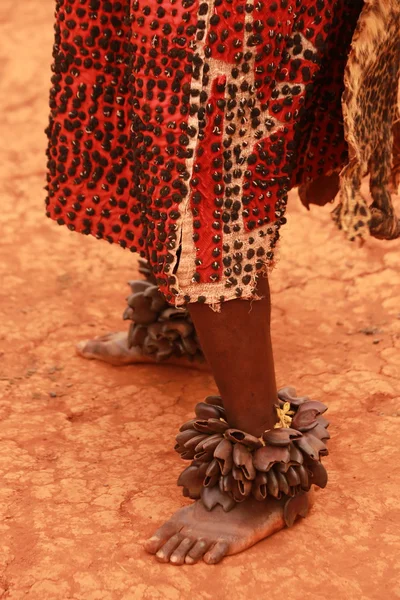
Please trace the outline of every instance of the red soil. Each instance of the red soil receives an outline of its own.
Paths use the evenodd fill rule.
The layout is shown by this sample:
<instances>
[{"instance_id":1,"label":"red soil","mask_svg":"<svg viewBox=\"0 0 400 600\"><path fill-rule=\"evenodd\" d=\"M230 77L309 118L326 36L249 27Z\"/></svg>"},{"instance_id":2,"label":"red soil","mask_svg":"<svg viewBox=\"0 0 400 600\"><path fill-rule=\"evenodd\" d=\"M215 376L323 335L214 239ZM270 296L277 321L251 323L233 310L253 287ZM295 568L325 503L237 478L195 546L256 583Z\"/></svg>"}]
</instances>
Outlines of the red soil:
<instances>
[{"instance_id":1,"label":"red soil","mask_svg":"<svg viewBox=\"0 0 400 600\"><path fill-rule=\"evenodd\" d=\"M136 275L136 261L129 252L69 232L44 218L43 200L45 136L53 3L49 0L2 1L0 49L2 128L0 171L2 198L0 253L1 284L0 469L0 598L43 600L161 600L265 597L270 600L375 599L400 598L399 422L400 412L400 296L399 242L383 243L371 239L363 248L345 243L330 221L329 208L306 213L293 193L288 224L284 228L280 264L271 277L274 304L273 323L278 384L291 384L330 405L331 454L326 463L330 477L329 488L316 494L316 503L308 519L216 567L177 567L161 565L142 551L141 542L178 507L186 504L174 482L182 467L172 448L176 428L191 415L194 403L216 390L210 375L169 367L136 366L117 368L76 357L73 344L80 339L120 328L127 280Z\"/></svg>"}]
</instances>

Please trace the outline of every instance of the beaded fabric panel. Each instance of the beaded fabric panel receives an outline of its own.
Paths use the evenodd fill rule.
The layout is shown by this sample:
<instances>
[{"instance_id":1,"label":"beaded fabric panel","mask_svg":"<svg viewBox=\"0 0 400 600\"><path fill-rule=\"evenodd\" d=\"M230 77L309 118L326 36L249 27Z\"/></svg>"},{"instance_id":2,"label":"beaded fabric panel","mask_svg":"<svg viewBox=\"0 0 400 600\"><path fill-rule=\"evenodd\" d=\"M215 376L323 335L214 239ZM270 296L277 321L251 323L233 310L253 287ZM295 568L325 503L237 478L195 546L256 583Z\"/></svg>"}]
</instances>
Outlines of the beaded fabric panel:
<instances>
[{"instance_id":1,"label":"beaded fabric panel","mask_svg":"<svg viewBox=\"0 0 400 600\"><path fill-rule=\"evenodd\" d=\"M342 167L348 157L342 122L341 96L344 88L344 71L353 33L363 4L362 0L281 0L276 2L224 0L58 0L56 7L56 32L49 123L47 215L70 229L114 242L146 257L167 300L178 305L197 300L215 305L235 297L253 298L256 274L274 263L274 250L283 224L288 190Z\"/></svg>"}]
</instances>

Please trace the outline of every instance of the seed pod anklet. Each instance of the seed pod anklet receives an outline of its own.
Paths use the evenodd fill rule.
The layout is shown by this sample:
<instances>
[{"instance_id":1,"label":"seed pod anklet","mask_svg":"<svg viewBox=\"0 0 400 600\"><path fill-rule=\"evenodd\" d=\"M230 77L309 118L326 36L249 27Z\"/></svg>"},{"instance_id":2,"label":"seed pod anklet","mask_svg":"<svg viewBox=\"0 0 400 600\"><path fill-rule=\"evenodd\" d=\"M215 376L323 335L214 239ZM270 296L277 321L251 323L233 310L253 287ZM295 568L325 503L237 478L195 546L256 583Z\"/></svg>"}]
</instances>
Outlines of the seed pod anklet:
<instances>
[{"instance_id":1,"label":"seed pod anklet","mask_svg":"<svg viewBox=\"0 0 400 600\"><path fill-rule=\"evenodd\" d=\"M328 408L320 402L311 400L307 397L297 397L295 389L287 387L278 391L277 420L274 429L265 431L260 438L229 426L221 398L213 395L195 406L195 417L182 426L177 436L175 449L184 460L190 460L191 464L179 476L178 485L183 487L184 496L201 500L208 511L219 505L227 512L233 509L235 505L251 497L261 502L270 497L284 501L284 518L287 526L291 526L297 516L306 516L308 509L307 491L314 485L323 488L327 483L327 473L320 459L329 453L325 443L330 436L327 430L329 423L323 415Z\"/></svg>"}]
</instances>

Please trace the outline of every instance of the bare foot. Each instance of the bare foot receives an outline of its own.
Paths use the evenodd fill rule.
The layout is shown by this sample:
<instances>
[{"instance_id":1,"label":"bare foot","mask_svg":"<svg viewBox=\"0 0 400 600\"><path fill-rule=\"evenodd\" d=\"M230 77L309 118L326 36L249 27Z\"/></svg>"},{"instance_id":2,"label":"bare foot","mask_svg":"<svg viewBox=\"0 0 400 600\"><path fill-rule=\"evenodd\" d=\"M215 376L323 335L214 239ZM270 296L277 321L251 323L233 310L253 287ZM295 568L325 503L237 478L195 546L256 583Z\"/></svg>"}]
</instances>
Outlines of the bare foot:
<instances>
[{"instance_id":1,"label":"bare foot","mask_svg":"<svg viewBox=\"0 0 400 600\"><path fill-rule=\"evenodd\" d=\"M225 556L235 554L243 551L285 527L287 521L294 522L297 516L306 516L308 509L308 496L304 494L291 501L290 514L284 513L285 500L268 499L262 502L251 499L237 505L229 512L225 512L219 504L209 513L200 500L193 504L177 511L145 544L145 550L156 557L160 562L169 562L174 565L193 564L202 559L208 564L215 564L221 561Z\"/></svg>"},{"instance_id":2,"label":"bare foot","mask_svg":"<svg viewBox=\"0 0 400 600\"><path fill-rule=\"evenodd\" d=\"M192 361L185 357L172 357L159 363L153 358L142 353L141 349L137 346L130 348L128 346L128 334L124 332L114 332L89 340L80 341L76 346L76 350L79 355L87 359L94 359L103 361L116 366L120 366L132 364L150 363L165 364L194 368L200 370L208 370L207 364L197 359Z\"/></svg>"},{"instance_id":3,"label":"bare foot","mask_svg":"<svg viewBox=\"0 0 400 600\"><path fill-rule=\"evenodd\" d=\"M119 366L141 362L147 362L146 357L142 355L139 347L128 348L127 340L129 336L124 332L114 332L89 340L80 341L76 346L77 353L81 356L87 359L94 359L103 361L114 365Z\"/></svg>"}]
</instances>

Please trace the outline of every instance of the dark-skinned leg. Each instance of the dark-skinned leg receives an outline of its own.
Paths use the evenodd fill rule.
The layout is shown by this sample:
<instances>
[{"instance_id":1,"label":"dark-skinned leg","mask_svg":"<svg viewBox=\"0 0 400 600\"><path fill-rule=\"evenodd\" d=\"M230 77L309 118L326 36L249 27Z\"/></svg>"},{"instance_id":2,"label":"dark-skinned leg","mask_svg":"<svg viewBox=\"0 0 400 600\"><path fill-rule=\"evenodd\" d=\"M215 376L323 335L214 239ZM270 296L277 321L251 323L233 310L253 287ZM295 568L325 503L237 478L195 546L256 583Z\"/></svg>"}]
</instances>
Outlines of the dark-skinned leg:
<instances>
[{"instance_id":1,"label":"dark-skinned leg","mask_svg":"<svg viewBox=\"0 0 400 600\"><path fill-rule=\"evenodd\" d=\"M257 294L263 298L257 301L235 300L223 304L219 313L213 311L206 305L194 304L189 307L203 350L214 376L224 404L229 424L258 436L265 430L273 427L276 420L274 408L277 398L270 330L270 297L268 280L263 277L258 281ZM226 513L218 505L209 513L200 500L178 511L145 545L147 551L156 555L160 561L176 564L191 564L202 558L209 563L216 563L226 555L243 551L262 539L284 527L282 503L273 499L262 502L250 499L237 505L234 509Z\"/></svg>"},{"instance_id":2,"label":"dark-skinned leg","mask_svg":"<svg viewBox=\"0 0 400 600\"><path fill-rule=\"evenodd\" d=\"M277 394L270 328L271 308L269 283L267 277L260 277L258 283L256 292L262 299L253 301L237 300L224 303L220 312L214 312L205 304L190 304L189 310L204 352L223 401L229 424L233 427L237 427L257 436L267 429L273 428L276 418L274 407L277 401Z\"/></svg>"}]
</instances>

